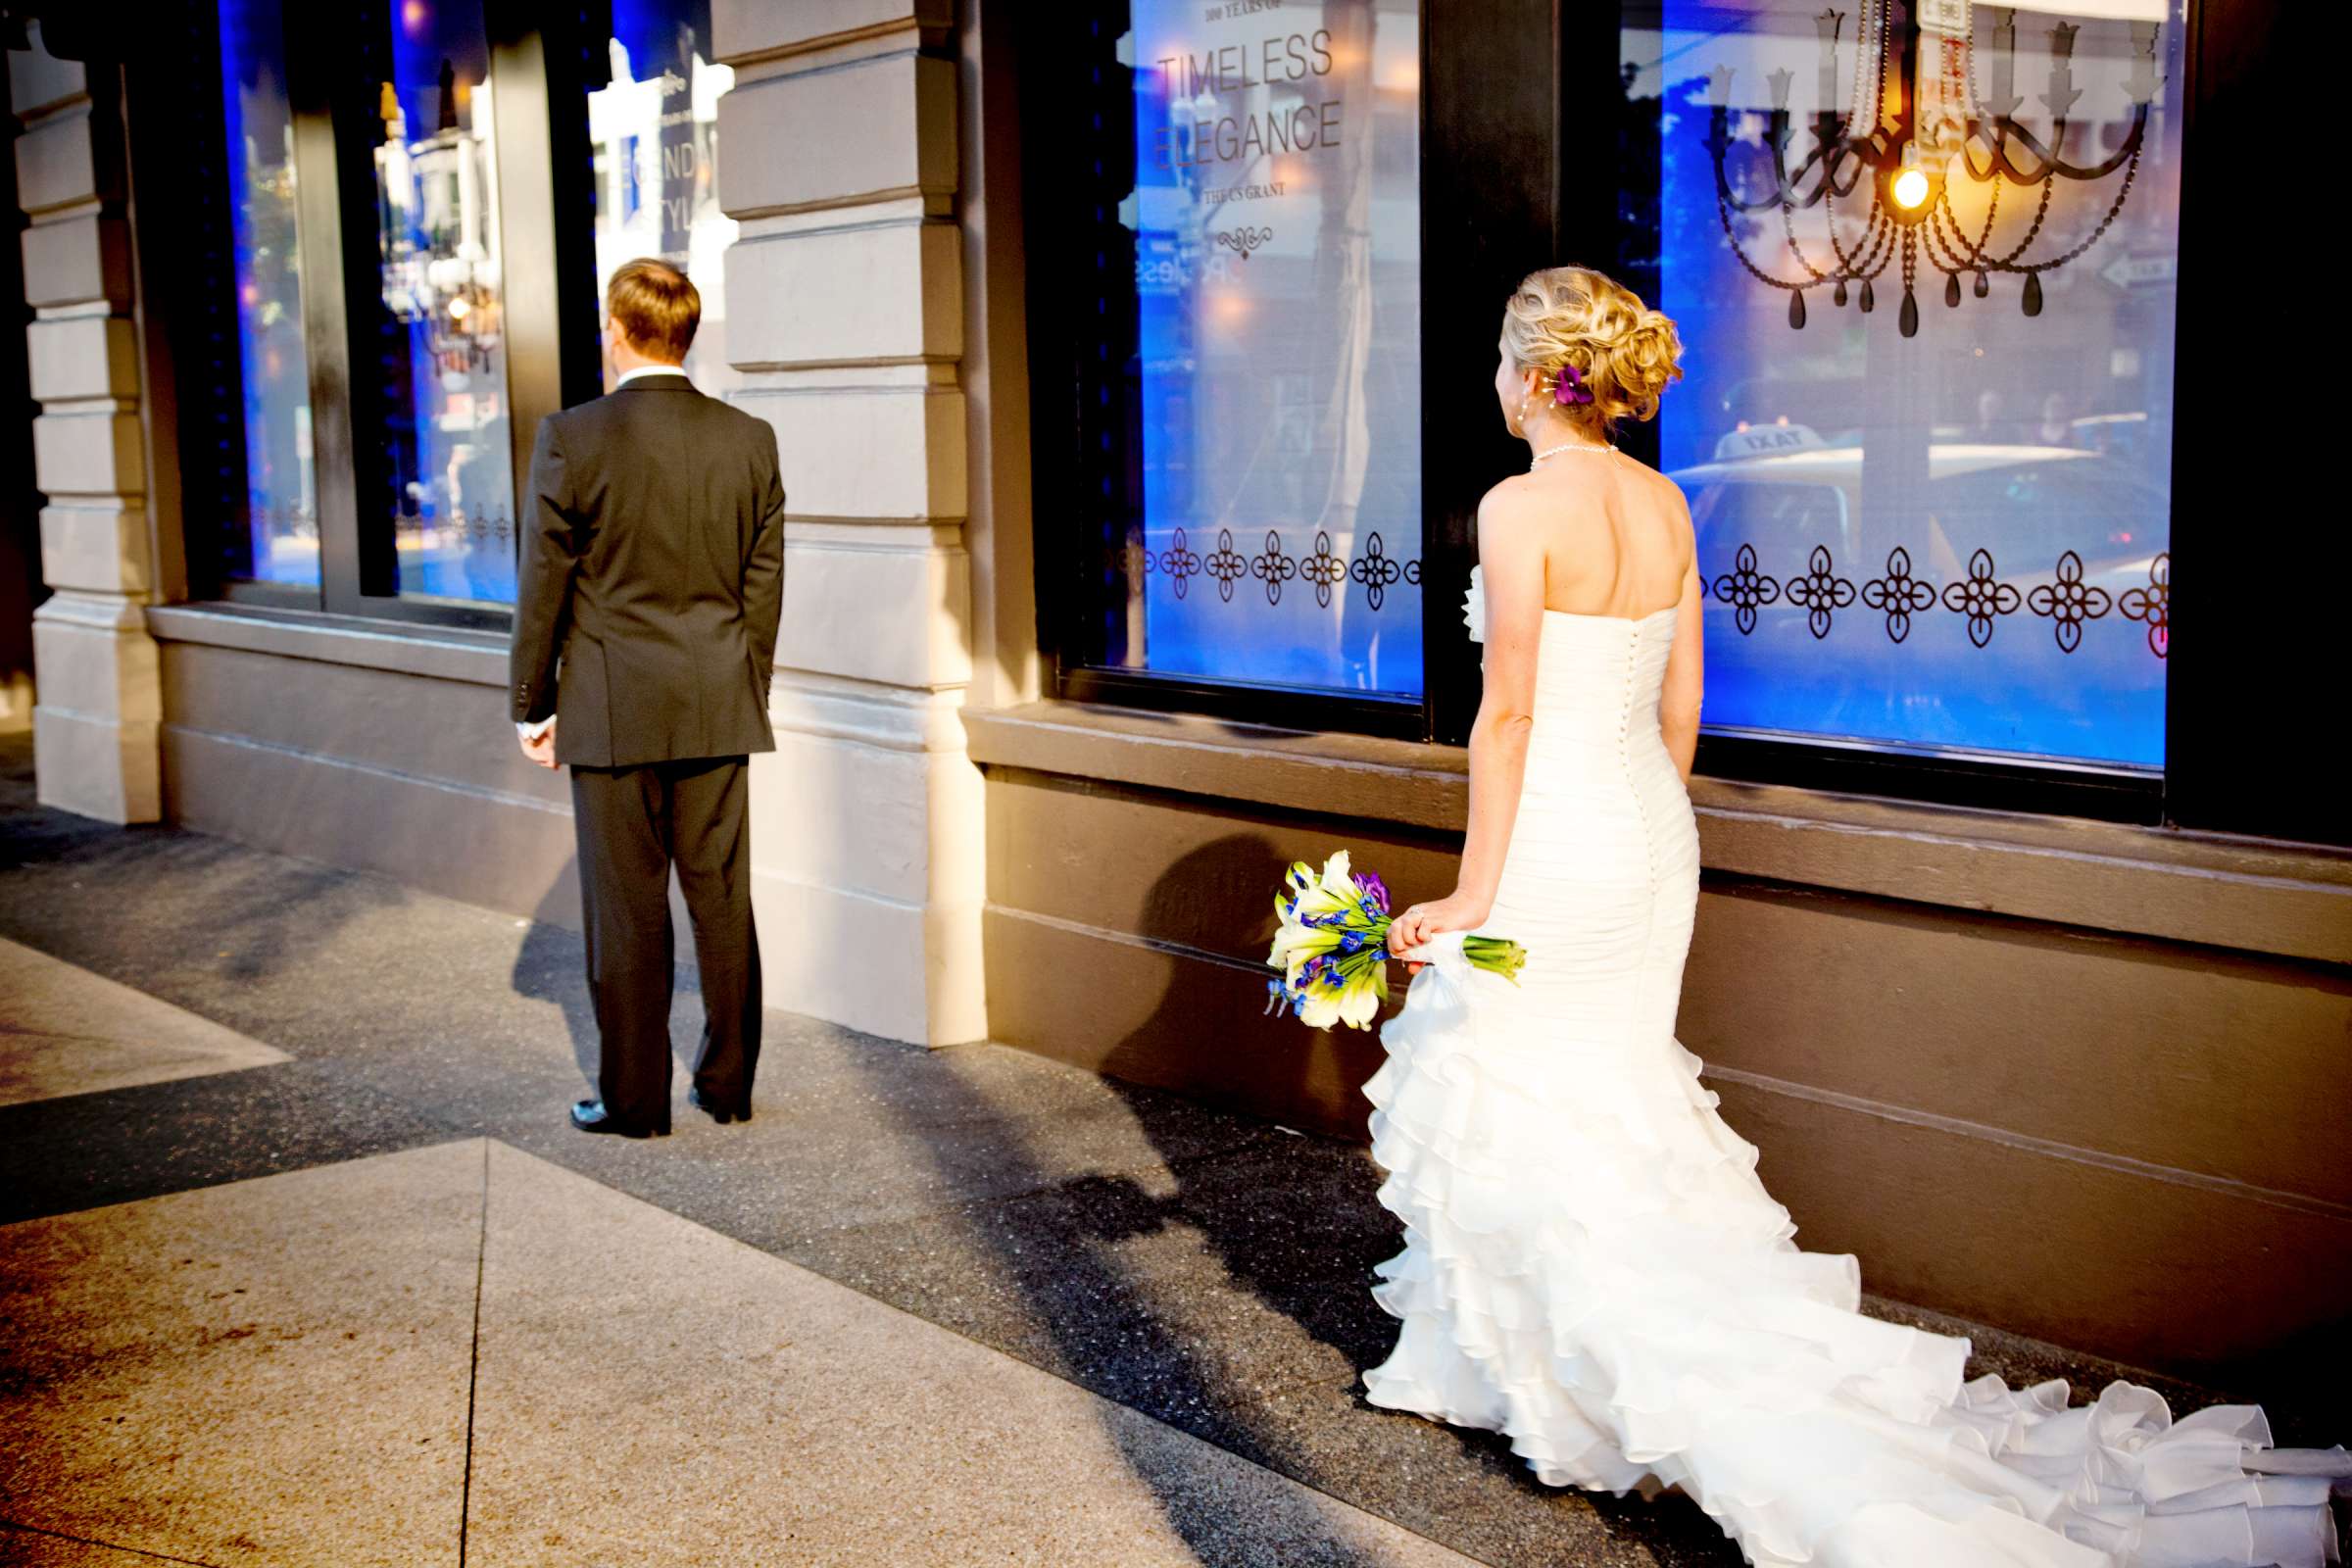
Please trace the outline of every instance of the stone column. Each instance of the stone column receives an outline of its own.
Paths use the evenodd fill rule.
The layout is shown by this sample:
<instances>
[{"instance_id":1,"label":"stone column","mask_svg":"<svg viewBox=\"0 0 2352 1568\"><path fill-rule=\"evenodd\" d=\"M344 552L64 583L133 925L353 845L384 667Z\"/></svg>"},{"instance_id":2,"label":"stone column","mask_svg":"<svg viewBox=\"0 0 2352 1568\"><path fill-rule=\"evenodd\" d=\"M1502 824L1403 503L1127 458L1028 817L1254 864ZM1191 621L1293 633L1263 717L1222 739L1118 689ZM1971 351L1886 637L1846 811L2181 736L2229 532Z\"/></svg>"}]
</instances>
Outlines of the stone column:
<instances>
[{"instance_id":1,"label":"stone column","mask_svg":"<svg viewBox=\"0 0 2352 1568\"><path fill-rule=\"evenodd\" d=\"M34 715L37 794L42 803L121 824L160 817L160 669L143 612L154 585L132 306L134 290L118 74L47 54L35 30L31 49L8 54L12 109L24 126L16 146L20 202L30 223L22 236L25 297L35 316L28 328L36 484L48 501L40 516L43 573L54 595L35 612L33 632L38 700Z\"/></svg>"},{"instance_id":2,"label":"stone column","mask_svg":"<svg viewBox=\"0 0 2352 1568\"><path fill-rule=\"evenodd\" d=\"M788 500L785 607L772 703L779 751L754 765L754 876L769 1004L903 1040L942 1046L986 1036L979 921L983 892L982 790L957 716L972 676L963 397L957 380L963 334L956 192L956 85L949 0L716 0L713 48L737 75L718 112L720 203L743 226L726 262L730 360L746 377L733 400L776 428Z\"/></svg>"}]
</instances>

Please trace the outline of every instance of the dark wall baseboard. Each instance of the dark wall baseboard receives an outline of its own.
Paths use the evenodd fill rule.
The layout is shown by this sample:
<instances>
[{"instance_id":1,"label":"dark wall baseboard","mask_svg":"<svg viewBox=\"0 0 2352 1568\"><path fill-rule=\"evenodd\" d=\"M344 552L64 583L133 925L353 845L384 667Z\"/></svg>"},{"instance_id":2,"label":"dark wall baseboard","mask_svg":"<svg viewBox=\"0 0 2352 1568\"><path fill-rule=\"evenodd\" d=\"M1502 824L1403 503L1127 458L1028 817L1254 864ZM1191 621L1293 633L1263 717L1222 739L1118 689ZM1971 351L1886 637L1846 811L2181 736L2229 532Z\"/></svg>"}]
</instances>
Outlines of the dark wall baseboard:
<instances>
[{"instance_id":1,"label":"dark wall baseboard","mask_svg":"<svg viewBox=\"0 0 2352 1568\"><path fill-rule=\"evenodd\" d=\"M1865 1289L2230 1392L2311 1386L2331 1379L2338 1396L2352 1391L2339 1357L2320 1348L2339 1343L2346 1323L2341 1282L2352 1272L2352 1214L2155 1170L2135 1171L2109 1161L2070 1157L1998 1136L1824 1101L1791 1087L1709 1075L1727 1121L1762 1151L1758 1174L1795 1219L1801 1248L1859 1256Z\"/></svg>"},{"instance_id":2,"label":"dark wall baseboard","mask_svg":"<svg viewBox=\"0 0 2352 1568\"><path fill-rule=\"evenodd\" d=\"M166 724L163 730L166 819L256 847L383 876L428 893L575 929L580 925L571 817L531 800L253 740Z\"/></svg>"},{"instance_id":3,"label":"dark wall baseboard","mask_svg":"<svg viewBox=\"0 0 2352 1568\"><path fill-rule=\"evenodd\" d=\"M233 646L166 641L162 646L165 708L162 734L166 815L170 820L269 850L383 875L419 890L576 929L579 923L572 819L563 780L527 763L515 744L503 687Z\"/></svg>"}]
</instances>

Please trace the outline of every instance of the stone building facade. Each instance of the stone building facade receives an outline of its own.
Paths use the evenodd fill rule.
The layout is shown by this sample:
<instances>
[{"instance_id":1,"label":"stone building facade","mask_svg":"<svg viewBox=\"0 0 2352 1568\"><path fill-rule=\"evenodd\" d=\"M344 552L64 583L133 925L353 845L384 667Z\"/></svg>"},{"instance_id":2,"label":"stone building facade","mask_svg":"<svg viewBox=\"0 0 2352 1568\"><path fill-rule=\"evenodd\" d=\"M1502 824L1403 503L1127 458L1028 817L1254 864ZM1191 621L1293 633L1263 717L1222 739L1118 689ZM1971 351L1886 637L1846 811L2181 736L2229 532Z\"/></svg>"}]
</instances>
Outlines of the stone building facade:
<instances>
[{"instance_id":1,"label":"stone building facade","mask_svg":"<svg viewBox=\"0 0 2352 1568\"><path fill-rule=\"evenodd\" d=\"M1278 721L1066 680L1054 630L1074 534L1051 412L1068 362L1040 270L1075 242L1039 146L1037 106L1051 98L1073 147L1104 134L1054 17L992 0L713 0L707 57L732 74L716 108L716 204L737 226L723 258L730 398L776 427L789 491L786 608L772 706L779 750L754 766L755 895L771 1004L931 1047L991 1039L1345 1137L1357 1136L1378 1040L1262 1017L1265 907L1283 864L1348 843L1409 897L1445 891L1468 798L1459 735ZM2259 567L2177 520L2172 551L2198 569L2165 698L2176 758L2148 813L1912 785L1829 760L1811 776L1711 752L1696 786L1706 879L1680 1031L1813 1248L1859 1252L1875 1290L2146 1364L2231 1384L2340 1334L2352 1246L2352 1170L2331 1113L2352 1089L2352 810L2324 777L2245 788L2227 737L2291 734L2297 711L2240 653ZM143 71L52 18L9 51L45 601L32 616L40 798L114 822L173 821L566 926L578 920L566 794L513 747L497 617L403 619L208 596L182 482L187 367L155 285L172 262L167 149L141 143ZM1492 300L1510 257L1580 248L1581 157L1555 150L1518 170L1487 106L1550 122L1584 68L1549 8L1508 0L1431 0L1411 84L1424 106L1420 231L1433 258L1423 341L1482 399ZM1457 593L1476 492L1508 458L1484 410L1424 413L1424 430L1464 474L1430 473L1428 586ZM2199 61L2181 275L2224 246L2194 181L2234 155L2233 94L2257 100L2280 66L2245 49ZM2320 629L2263 623L2271 669L2341 669ZM569 56L526 28L491 40L560 88ZM2258 5L2202 6L2207 40L2261 26ZM2202 468L2175 465L2178 518L2216 497ZM2223 345L2183 340L2182 384L2219 369Z\"/></svg>"}]
</instances>

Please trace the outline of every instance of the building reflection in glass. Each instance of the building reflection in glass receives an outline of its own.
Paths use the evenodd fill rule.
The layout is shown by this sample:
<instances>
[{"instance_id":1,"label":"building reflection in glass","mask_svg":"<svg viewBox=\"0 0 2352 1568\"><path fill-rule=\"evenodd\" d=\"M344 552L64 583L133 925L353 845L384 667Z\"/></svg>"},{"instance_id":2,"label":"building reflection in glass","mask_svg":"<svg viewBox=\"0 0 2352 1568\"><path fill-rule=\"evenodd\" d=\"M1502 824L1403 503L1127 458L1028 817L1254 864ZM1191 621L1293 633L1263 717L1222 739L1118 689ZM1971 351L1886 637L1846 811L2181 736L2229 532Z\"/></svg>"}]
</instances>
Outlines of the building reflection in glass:
<instances>
[{"instance_id":1,"label":"building reflection in glass","mask_svg":"<svg viewBox=\"0 0 2352 1568\"><path fill-rule=\"evenodd\" d=\"M508 404L492 93L479 5L410 3L399 7L392 24L392 79L380 85L381 140L375 150L382 299L389 320L383 367L384 436L394 494L385 498L392 515L403 596L512 603L515 582L514 493Z\"/></svg>"},{"instance_id":2,"label":"building reflection in glass","mask_svg":"<svg viewBox=\"0 0 2352 1568\"><path fill-rule=\"evenodd\" d=\"M683 269L695 282L702 301L702 322L685 367L701 390L718 396L741 380L726 359L726 309L723 257L739 226L719 210L716 182L717 99L733 85L733 70L709 61L709 0L614 0L609 84L587 95L596 172L595 238L599 296L616 269L637 257L658 257Z\"/></svg>"},{"instance_id":3,"label":"building reflection in glass","mask_svg":"<svg viewBox=\"0 0 2352 1568\"><path fill-rule=\"evenodd\" d=\"M231 575L269 582L315 585L320 581L307 349L304 334L291 122L285 85L282 21L278 0L221 0L219 11L235 302L244 415L247 540L230 561Z\"/></svg>"}]
</instances>

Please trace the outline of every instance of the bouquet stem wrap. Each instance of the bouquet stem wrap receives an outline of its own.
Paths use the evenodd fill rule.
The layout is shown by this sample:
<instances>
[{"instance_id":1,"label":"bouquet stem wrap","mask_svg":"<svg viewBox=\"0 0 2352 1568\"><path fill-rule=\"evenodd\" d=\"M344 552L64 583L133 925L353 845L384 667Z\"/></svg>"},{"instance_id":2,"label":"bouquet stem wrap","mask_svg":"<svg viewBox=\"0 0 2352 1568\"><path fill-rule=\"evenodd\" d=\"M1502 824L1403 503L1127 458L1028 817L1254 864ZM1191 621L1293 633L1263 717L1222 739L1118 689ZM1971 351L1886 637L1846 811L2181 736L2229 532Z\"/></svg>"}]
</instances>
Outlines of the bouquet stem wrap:
<instances>
[{"instance_id":1,"label":"bouquet stem wrap","mask_svg":"<svg viewBox=\"0 0 2352 1568\"><path fill-rule=\"evenodd\" d=\"M1347 851L1334 852L1319 874L1304 861L1293 863L1275 903L1281 922L1266 962L1284 975L1268 982L1268 1011L1293 1010L1310 1027L1327 1027L1336 1022L1367 1029L1389 994L1387 937L1392 922L1386 886L1376 874L1351 872ZM1517 942L1459 932L1443 934L1418 949L1435 961L1455 957L1515 982L1527 955Z\"/></svg>"}]
</instances>

